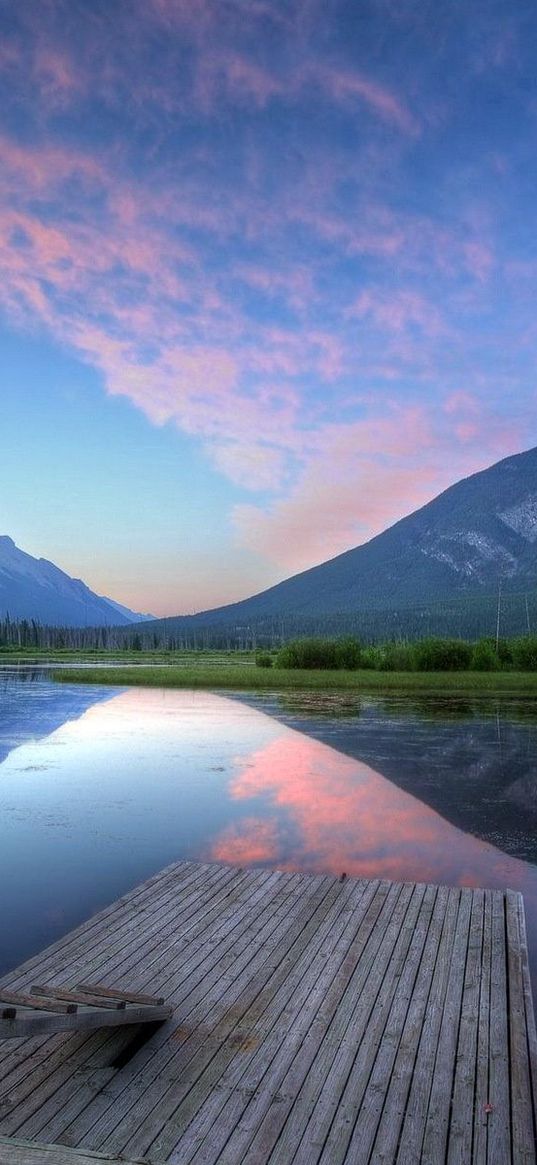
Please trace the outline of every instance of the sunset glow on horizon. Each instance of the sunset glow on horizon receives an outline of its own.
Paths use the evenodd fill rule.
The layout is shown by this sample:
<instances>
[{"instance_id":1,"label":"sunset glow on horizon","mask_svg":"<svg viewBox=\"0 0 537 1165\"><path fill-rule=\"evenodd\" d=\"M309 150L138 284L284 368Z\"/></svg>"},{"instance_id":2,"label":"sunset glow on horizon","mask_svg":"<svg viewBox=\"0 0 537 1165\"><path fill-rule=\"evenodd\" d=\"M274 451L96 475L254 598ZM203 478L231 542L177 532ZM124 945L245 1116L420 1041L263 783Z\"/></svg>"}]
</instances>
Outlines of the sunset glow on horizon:
<instances>
[{"instance_id":1,"label":"sunset glow on horizon","mask_svg":"<svg viewBox=\"0 0 537 1165\"><path fill-rule=\"evenodd\" d=\"M420 0L333 0L82 0L27 0L22 6L0 0L0 147L2 432L0 533L133 609L165 615L204 609L247 596L365 541L461 478L536 443L535 374L537 239L534 190L537 107L533 62L537 11L523 0L480 0L468 7Z\"/></svg>"}]
</instances>

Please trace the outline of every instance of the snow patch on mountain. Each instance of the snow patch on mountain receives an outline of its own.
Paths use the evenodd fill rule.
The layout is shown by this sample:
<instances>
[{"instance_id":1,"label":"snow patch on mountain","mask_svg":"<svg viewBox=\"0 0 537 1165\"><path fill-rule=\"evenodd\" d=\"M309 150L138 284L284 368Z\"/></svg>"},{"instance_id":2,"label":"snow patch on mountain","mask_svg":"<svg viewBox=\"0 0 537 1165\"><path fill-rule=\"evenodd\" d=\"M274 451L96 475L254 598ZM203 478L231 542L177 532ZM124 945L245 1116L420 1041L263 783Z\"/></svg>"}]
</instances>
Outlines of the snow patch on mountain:
<instances>
[{"instance_id":1,"label":"snow patch on mountain","mask_svg":"<svg viewBox=\"0 0 537 1165\"><path fill-rule=\"evenodd\" d=\"M517 560L507 549L477 530L461 530L440 536L427 546L420 546L421 552L426 556L451 567L457 574L470 578L479 578L484 567L493 563L497 564L503 576L513 577L517 570Z\"/></svg>"},{"instance_id":2,"label":"snow patch on mountain","mask_svg":"<svg viewBox=\"0 0 537 1165\"><path fill-rule=\"evenodd\" d=\"M537 494L530 494L527 498L510 508L498 513L498 517L508 526L531 543L537 541Z\"/></svg>"}]
</instances>

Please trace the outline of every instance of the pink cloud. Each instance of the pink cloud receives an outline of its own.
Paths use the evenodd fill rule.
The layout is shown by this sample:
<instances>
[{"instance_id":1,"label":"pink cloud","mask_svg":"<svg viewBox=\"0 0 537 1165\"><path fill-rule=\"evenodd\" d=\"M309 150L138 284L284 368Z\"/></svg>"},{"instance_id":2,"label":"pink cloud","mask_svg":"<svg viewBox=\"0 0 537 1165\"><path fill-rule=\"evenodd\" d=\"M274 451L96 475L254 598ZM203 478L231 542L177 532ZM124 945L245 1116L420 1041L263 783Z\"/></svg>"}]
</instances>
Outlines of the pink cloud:
<instances>
[{"instance_id":1,"label":"pink cloud","mask_svg":"<svg viewBox=\"0 0 537 1165\"><path fill-rule=\"evenodd\" d=\"M477 423L463 422L459 422L455 427L454 431L458 439L462 443L468 443L472 441L475 441L479 434L479 426Z\"/></svg>"},{"instance_id":2,"label":"pink cloud","mask_svg":"<svg viewBox=\"0 0 537 1165\"><path fill-rule=\"evenodd\" d=\"M494 256L490 247L481 241L477 240L471 240L463 243L463 253L465 262L468 270L475 278L481 282L486 282L490 275L494 264Z\"/></svg>"},{"instance_id":3,"label":"pink cloud","mask_svg":"<svg viewBox=\"0 0 537 1165\"><path fill-rule=\"evenodd\" d=\"M302 449L302 471L286 496L265 509L251 504L237 505L232 512L239 542L265 557L286 575L302 570L362 543L428 501L459 478L484 468L495 459L516 451L524 437L516 422L509 425L482 412L479 427L453 415L452 427L438 427L434 410L424 407L393 407L389 416L338 426L327 425L304 437Z\"/></svg>"},{"instance_id":4,"label":"pink cloud","mask_svg":"<svg viewBox=\"0 0 537 1165\"><path fill-rule=\"evenodd\" d=\"M252 61L236 52L214 50L201 54L197 69L195 89L196 97L206 111L212 111L219 98L225 96L240 101L254 101L257 106L264 107L274 96L280 96L286 92L286 85L275 76Z\"/></svg>"},{"instance_id":5,"label":"pink cloud","mask_svg":"<svg viewBox=\"0 0 537 1165\"><path fill-rule=\"evenodd\" d=\"M211 853L211 859L237 865L271 864L278 851L278 831L276 822L254 817L243 818L239 825L231 825L221 833L218 840L213 846Z\"/></svg>"},{"instance_id":6,"label":"pink cloud","mask_svg":"<svg viewBox=\"0 0 537 1165\"><path fill-rule=\"evenodd\" d=\"M443 404L444 411L449 414L459 413L463 412L474 416L478 415L480 410L480 404L478 398L474 395L465 391L459 390L450 394Z\"/></svg>"},{"instance_id":7,"label":"pink cloud","mask_svg":"<svg viewBox=\"0 0 537 1165\"><path fill-rule=\"evenodd\" d=\"M516 439L513 428L497 433L489 415L486 441L479 450L474 416L466 395L455 392L447 397L444 414L454 420L444 443L437 438L431 409L390 405L384 416L373 393L360 406L360 394L352 388L346 406L353 415L345 422L326 421L302 382L306 376L334 386L336 410L344 406L338 380L351 366L353 336L306 320L292 330L267 323L253 327L222 284L204 270L203 257L179 231L170 232L167 216L172 206L177 220L196 213L189 198L172 201L167 190L152 199L144 188L122 182L84 155L55 151L17 149L4 142L3 188L23 209L0 211L3 240L1 255L6 276L0 294L17 319L37 317L102 371L108 393L125 396L155 424L172 423L204 443L212 463L237 485L258 490L288 490L269 510L244 505L235 509L234 521L241 542L287 571L304 568L365 539L426 500L461 473L485 465L491 452L510 452ZM432 352L404 338L408 329L417 326L425 338L436 341L446 327L437 308L411 288L389 293L368 288L358 297L349 315L373 320L390 332L397 344L388 354L397 364L368 363L363 349L352 356L362 384L369 374L396 382L404 360L417 370L417 359L431 363ZM239 265L238 275L265 289L306 296L310 285L301 268L286 268L280 276L261 264ZM49 208L61 196L64 183L78 182L81 193L76 218L39 218L30 202L44 195ZM97 190L103 209L98 219L85 209L86 193L90 207ZM465 448L458 461L452 456L451 440ZM369 414L356 420L359 407ZM435 375L432 363L425 374Z\"/></svg>"},{"instance_id":8,"label":"pink cloud","mask_svg":"<svg viewBox=\"0 0 537 1165\"><path fill-rule=\"evenodd\" d=\"M341 103L347 103L355 99L361 100L383 119L394 124L404 133L415 137L419 132L419 124L402 100L387 88L380 85L357 71L352 71L315 65L307 67L314 84L320 84L333 99Z\"/></svg>"},{"instance_id":9,"label":"pink cloud","mask_svg":"<svg viewBox=\"0 0 537 1165\"><path fill-rule=\"evenodd\" d=\"M478 886L516 885L534 900L536 890L535 879L524 863L457 829L424 803L394 785L367 764L341 755L331 748L291 732L248 755L230 785L230 795L243 805L261 797L274 813L261 819L249 815L221 832L211 850L212 859L246 865L260 862L291 870L301 869L338 875L343 872L356 877ZM287 836L288 821L297 840L294 854L289 855Z\"/></svg>"},{"instance_id":10,"label":"pink cloud","mask_svg":"<svg viewBox=\"0 0 537 1165\"><path fill-rule=\"evenodd\" d=\"M39 45L36 51L34 62L35 76L44 98L53 103L62 103L69 97L83 89L82 74L80 67L76 67L72 58L54 48Z\"/></svg>"},{"instance_id":11,"label":"pink cloud","mask_svg":"<svg viewBox=\"0 0 537 1165\"><path fill-rule=\"evenodd\" d=\"M434 492L435 475L431 467L424 469L395 469L376 464L373 459L364 458L347 480L330 481L321 475L329 471L326 461L314 463L291 494L267 511L249 504L237 505L234 510L234 520L240 542L280 568L286 575L307 569L365 541L432 496ZM451 482L447 474L445 485Z\"/></svg>"},{"instance_id":12,"label":"pink cloud","mask_svg":"<svg viewBox=\"0 0 537 1165\"><path fill-rule=\"evenodd\" d=\"M356 318L371 317L376 325L389 331L401 332L411 326L417 326L425 335L436 336L446 332L446 326L438 309L420 294L411 290L384 292L369 289L362 292L355 302L347 311L347 316Z\"/></svg>"},{"instance_id":13,"label":"pink cloud","mask_svg":"<svg viewBox=\"0 0 537 1165\"><path fill-rule=\"evenodd\" d=\"M281 297L295 310L303 312L317 299L319 294L315 292L312 271L305 266L286 268L272 268L266 265L239 263L234 267L234 274L247 285L264 293L268 296L276 298Z\"/></svg>"},{"instance_id":14,"label":"pink cloud","mask_svg":"<svg viewBox=\"0 0 537 1165\"><path fill-rule=\"evenodd\" d=\"M187 163L128 178L118 144L100 157L52 146L21 147L3 139L0 189L3 193L1 257L5 274L0 296L18 323L38 320L100 370L108 393L126 397L155 424L172 423L204 444L211 462L236 485L259 490L289 490L269 511L245 505L234 513L242 542L286 569L299 569L362 540L430 496L455 476L455 464L446 458L443 477L436 461L446 451L431 435L434 427L427 409L394 410L375 397L370 382L389 381L391 396L408 369L414 384L443 384L436 342L452 334L441 310L414 286L414 278L433 269L450 280L471 269L478 282L485 277L491 253L477 236L479 222L459 240L456 231L376 202L357 183L355 214L337 210L336 187L348 177L344 166L305 161L301 184L276 174L269 198L262 192L263 159L250 155L246 181L234 185L232 198L210 180L211 163L199 145ZM419 128L401 99L359 74L311 66L288 78L265 69L245 53L209 45L204 63L208 102L223 96L261 106L283 94L297 103L317 84L341 106L360 102L407 136ZM365 287L349 311L331 300L338 261L367 263ZM244 285L260 290L278 310L282 302L300 317L292 327L248 314ZM42 50L39 68L52 87L68 94L74 82L71 61ZM478 461L474 420L453 407L453 438L467 447L460 466L473 468ZM162 4L162 19L211 22L212 4ZM214 255L246 240L248 257L215 265ZM390 334L390 343L381 348L367 339L370 321ZM350 413L345 424L326 423L326 414L340 415ZM383 289L397 263L397 289ZM416 469L414 450L423 449L424 464ZM357 339L356 318L365 322ZM412 286L399 285L410 272Z\"/></svg>"},{"instance_id":15,"label":"pink cloud","mask_svg":"<svg viewBox=\"0 0 537 1165\"><path fill-rule=\"evenodd\" d=\"M285 479L285 461L283 451L264 445L253 436L250 443L228 442L215 445L212 455L212 459L217 468L232 482L247 489L254 489L272 491L282 485Z\"/></svg>"},{"instance_id":16,"label":"pink cloud","mask_svg":"<svg viewBox=\"0 0 537 1165\"><path fill-rule=\"evenodd\" d=\"M0 46L0 70L8 70L15 66L19 65L21 58L21 53L19 47L5 40Z\"/></svg>"},{"instance_id":17,"label":"pink cloud","mask_svg":"<svg viewBox=\"0 0 537 1165\"><path fill-rule=\"evenodd\" d=\"M180 0L153 0L140 8L143 23L163 23L173 36L179 34L196 46L195 79L188 99L207 113L214 111L223 97L241 104L248 100L263 109L271 100L284 98L289 102L302 101L312 93L322 92L335 104L350 108L359 102L375 116L409 137L420 133L419 123L401 96L359 70L324 64L313 59L295 63L292 69L260 64L247 44L258 42L264 35L266 24L270 22L298 41L308 22L305 11L300 8L295 12L256 0L244 5L231 6L226 12L225 27L220 6L207 0L195 0L190 4ZM164 105L170 97L171 86L167 86L167 97L157 77L140 83L147 99L158 99Z\"/></svg>"},{"instance_id":18,"label":"pink cloud","mask_svg":"<svg viewBox=\"0 0 537 1165\"><path fill-rule=\"evenodd\" d=\"M54 145L23 146L4 135L0 139L0 160L2 164L0 175L0 188L6 194L17 195L26 198L32 194L57 192L66 181L75 180L82 182L87 189L93 189L104 184L106 180L106 169L92 156L77 149L67 149Z\"/></svg>"}]
</instances>

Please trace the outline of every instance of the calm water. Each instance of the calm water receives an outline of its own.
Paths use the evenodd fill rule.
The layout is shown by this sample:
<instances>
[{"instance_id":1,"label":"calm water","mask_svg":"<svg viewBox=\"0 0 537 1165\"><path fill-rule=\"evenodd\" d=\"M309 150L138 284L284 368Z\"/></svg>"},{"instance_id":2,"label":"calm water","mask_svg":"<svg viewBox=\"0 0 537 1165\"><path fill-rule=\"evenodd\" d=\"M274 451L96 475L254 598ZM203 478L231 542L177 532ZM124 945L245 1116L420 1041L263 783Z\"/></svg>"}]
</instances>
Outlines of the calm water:
<instances>
[{"instance_id":1,"label":"calm water","mask_svg":"<svg viewBox=\"0 0 537 1165\"><path fill-rule=\"evenodd\" d=\"M151 689L115 689L52 684L42 673L0 671L0 973L15 965L172 860L183 858L444 883L514 888L524 892L533 964L537 968L537 711L531 703L455 703L329 696L231 695Z\"/></svg>"}]
</instances>

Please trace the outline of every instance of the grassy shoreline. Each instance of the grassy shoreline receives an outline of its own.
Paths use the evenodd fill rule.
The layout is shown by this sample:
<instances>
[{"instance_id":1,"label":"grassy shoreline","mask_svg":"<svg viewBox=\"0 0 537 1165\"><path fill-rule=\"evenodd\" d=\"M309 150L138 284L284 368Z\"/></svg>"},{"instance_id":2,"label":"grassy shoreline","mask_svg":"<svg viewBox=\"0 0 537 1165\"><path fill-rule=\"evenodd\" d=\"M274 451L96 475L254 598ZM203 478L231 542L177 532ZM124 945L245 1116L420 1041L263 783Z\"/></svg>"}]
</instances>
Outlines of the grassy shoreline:
<instances>
[{"instance_id":1,"label":"grassy shoreline","mask_svg":"<svg viewBox=\"0 0 537 1165\"><path fill-rule=\"evenodd\" d=\"M153 668L141 665L133 666L71 668L52 672L52 677L59 682L122 686L137 686L278 691L283 690L347 690L376 693L398 692L458 695L465 693L475 696L498 695L537 698L537 673L504 672L378 672L369 670L343 671L285 669L250 667L246 662L238 665L225 662L215 664L186 662L182 665Z\"/></svg>"}]
</instances>

